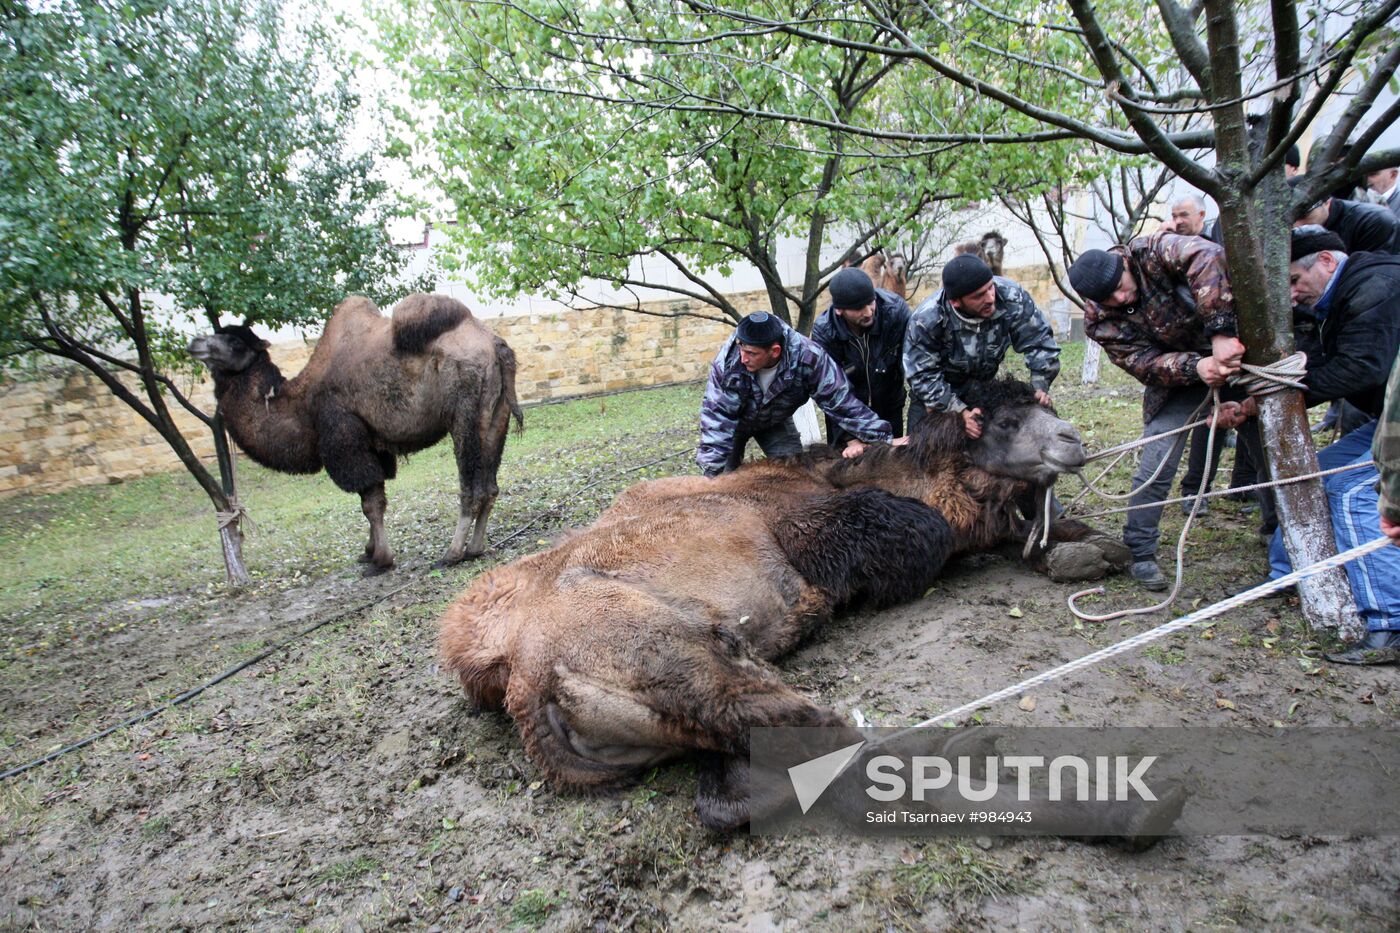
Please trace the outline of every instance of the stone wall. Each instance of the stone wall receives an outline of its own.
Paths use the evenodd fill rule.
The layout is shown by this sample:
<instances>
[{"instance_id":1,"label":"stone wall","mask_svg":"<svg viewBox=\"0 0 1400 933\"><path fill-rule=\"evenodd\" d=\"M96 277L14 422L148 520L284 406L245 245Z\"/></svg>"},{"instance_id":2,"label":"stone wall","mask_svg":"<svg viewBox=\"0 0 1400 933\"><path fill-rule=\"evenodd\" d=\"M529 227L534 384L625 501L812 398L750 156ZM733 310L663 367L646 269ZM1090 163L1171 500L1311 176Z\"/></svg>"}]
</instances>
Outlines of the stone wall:
<instances>
[{"instance_id":1,"label":"stone wall","mask_svg":"<svg viewBox=\"0 0 1400 933\"><path fill-rule=\"evenodd\" d=\"M0 497L21 492L52 492L79 485L108 483L179 468L177 459L153 428L83 369L53 369L45 376L0 382ZM717 348L729 331L729 325L693 317L672 317L600 309L493 319L486 322L511 345L518 357L517 393L524 402L702 379ZM213 447L209 431L196 419L177 406L177 420L196 453L212 461ZM273 358L286 374L298 373L308 358L314 343L297 341L272 347ZM1027 268L1010 272L1043 304L1056 295L1047 269ZM212 386L208 381L181 386L201 410L213 411ZM730 297L745 312L767 309L766 293L754 292ZM689 308L687 301L653 303L645 308L663 314Z\"/></svg>"}]
</instances>

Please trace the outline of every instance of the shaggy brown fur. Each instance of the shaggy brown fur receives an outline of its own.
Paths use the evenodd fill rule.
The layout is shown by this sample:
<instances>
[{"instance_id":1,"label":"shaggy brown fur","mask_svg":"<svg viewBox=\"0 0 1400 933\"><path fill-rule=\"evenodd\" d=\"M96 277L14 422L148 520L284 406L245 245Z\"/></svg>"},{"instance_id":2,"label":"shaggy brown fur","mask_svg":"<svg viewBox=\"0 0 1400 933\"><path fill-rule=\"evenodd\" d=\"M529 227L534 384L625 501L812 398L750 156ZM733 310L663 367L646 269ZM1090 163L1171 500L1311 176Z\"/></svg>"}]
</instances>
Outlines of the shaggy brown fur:
<instances>
[{"instance_id":1,"label":"shaggy brown fur","mask_svg":"<svg viewBox=\"0 0 1400 933\"><path fill-rule=\"evenodd\" d=\"M467 307L443 295L407 296L386 319L369 299L353 295L337 306L304 370L287 380L271 361L264 342L245 326L232 326L191 342L190 353L208 364L213 375L219 411L236 443L256 462L282 472L315 473L324 467L340 488L360 495L371 533L362 558L378 571L394 564L384 527L385 481L396 476L396 458L425 448L452 434L459 475L459 522L442 564L482 554L488 517L498 492L496 478L510 417L523 418L514 392L515 356L507 345L473 317Z\"/></svg>"},{"instance_id":2,"label":"shaggy brown fur","mask_svg":"<svg viewBox=\"0 0 1400 933\"><path fill-rule=\"evenodd\" d=\"M721 775L733 770L727 758L746 755L748 730L757 726L839 724L839 718L785 685L767 663L789 651L843 605L864 600L883 606L919 595L954 551L984 548L1009 538L1025 521L1014 516L1013 498L1084 457L1074 430L1035 403L1028 387L1001 387L978 398L989 420L981 441L968 441L958 415L929 416L906 448L875 447L853 461L820 452L754 463L716 478L677 477L641 483L624 492L592 525L549 550L483 574L443 615L439 646L445 669L458 677L467 696L478 708L503 708L516 720L531 759L554 781L573 788L612 783L683 752L716 752ZM724 779L705 781L701 817L717 826L743 820L733 796L717 792ZM1048 471L1041 450L1053 451L1057 468Z\"/></svg>"}]
</instances>

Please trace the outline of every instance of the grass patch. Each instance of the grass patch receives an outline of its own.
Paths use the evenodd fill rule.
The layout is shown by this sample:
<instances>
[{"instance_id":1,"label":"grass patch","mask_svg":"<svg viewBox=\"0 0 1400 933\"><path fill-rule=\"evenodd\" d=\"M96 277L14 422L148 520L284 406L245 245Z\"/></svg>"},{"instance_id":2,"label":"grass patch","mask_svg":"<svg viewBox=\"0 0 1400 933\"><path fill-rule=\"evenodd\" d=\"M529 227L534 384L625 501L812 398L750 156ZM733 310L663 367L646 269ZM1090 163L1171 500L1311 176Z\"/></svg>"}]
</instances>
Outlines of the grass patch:
<instances>
[{"instance_id":1,"label":"grass patch","mask_svg":"<svg viewBox=\"0 0 1400 933\"><path fill-rule=\"evenodd\" d=\"M937 900L955 908L973 905L987 899L994 899L1024 892L1029 888L1028 882L1011 869L970 845L957 843L923 848L919 861L911 865L902 864L890 874L881 873L867 877L866 884L875 900L883 904L893 916L907 918L921 913L930 902Z\"/></svg>"},{"instance_id":2,"label":"grass patch","mask_svg":"<svg viewBox=\"0 0 1400 933\"><path fill-rule=\"evenodd\" d=\"M153 817L143 822L140 828L140 834L143 838L152 839L166 834L170 828L170 821L168 817L162 816L160 817Z\"/></svg>"},{"instance_id":3,"label":"grass patch","mask_svg":"<svg viewBox=\"0 0 1400 933\"><path fill-rule=\"evenodd\" d=\"M316 875L316 882L342 884L353 881L378 869L380 863L375 859L365 856L359 856L354 858L335 863L324 869Z\"/></svg>"},{"instance_id":4,"label":"grass patch","mask_svg":"<svg viewBox=\"0 0 1400 933\"><path fill-rule=\"evenodd\" d=\"M558 908L564 896L561 892L554 892L543 889L528 889L519 893L512 904L510 912L512 925L516 927L533 929L542 926L548 916Z\"/></svg>"}]
</instances>

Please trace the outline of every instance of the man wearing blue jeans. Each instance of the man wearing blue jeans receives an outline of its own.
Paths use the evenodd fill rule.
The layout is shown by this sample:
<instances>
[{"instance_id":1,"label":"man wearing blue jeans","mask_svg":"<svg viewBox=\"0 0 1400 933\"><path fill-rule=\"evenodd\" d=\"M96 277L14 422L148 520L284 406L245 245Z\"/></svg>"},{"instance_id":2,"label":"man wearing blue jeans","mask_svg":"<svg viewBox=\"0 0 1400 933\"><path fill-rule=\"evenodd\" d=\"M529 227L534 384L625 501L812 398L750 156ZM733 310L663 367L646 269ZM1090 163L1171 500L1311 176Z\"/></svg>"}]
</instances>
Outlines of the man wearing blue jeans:
<instances>
[{"instance_id":1,"label":"man wearing blue jeans","mask_svg":"<svg viewBox=\"0 0 1400 933\"><path fill-rule=\"evenodd\" d=\"M1318 353L1308 360L1305 401L1310 406L1343 398L1373 418L1382 415L1387 380L1400 349L1400 256L1362 252L1347 254L1339 237L1321 228L1304 226L1293 230L1290 276L1293 303L1311 303L1320 321ZM1368 625L1365 641L1346 651L1328 655L1332 661L1363 664L1388 663L1400 660L1400 549L1387 548L1345 566L1359 613ZM1329 476L1324 481L1338 550L1344 550L1369 541L1381 533L1376 484L1379 476L1375 465ZM1369 461L1378 422L1368 422L1317 453L1322 470ZM1278 532L1270 546L1271 579L1292 571ZM1246 416L1256 409L1251 398L1240 408Z\"/></svg>"}]
</instances>

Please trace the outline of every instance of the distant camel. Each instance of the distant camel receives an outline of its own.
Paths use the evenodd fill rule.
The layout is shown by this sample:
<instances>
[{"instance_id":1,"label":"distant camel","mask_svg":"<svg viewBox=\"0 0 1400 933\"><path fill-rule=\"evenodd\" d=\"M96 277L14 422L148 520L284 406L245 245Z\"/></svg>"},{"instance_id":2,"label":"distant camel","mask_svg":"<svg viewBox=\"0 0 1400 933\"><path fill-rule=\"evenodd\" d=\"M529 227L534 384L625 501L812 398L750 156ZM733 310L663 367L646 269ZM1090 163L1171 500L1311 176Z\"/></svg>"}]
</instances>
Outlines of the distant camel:
<instances>
[{"instance_id":1,"label":"distant camel","mask_svg":"<svg viewBox=\"0 0 1400 933\"><path fill-rule=\"evenodd\" d=\"M361 559L379 572L395 562L384 528L385 481L396 476L397 457L427 448L451 433L459 475L459 517L454 536L440 563L451 564L483 553L488 517L498 493L496 478L511 415L524 425L515 390L516 359L507 344L474 318L467 307L446 296L418 294L407 296L394 308L391 321L367 298L352 295L336 308L303 372L288 381L271 361L266 344L244 325L221 327L215 335L194 338L188 352L210 367L219 411L236 443L257 463L280 472L310 474L324 468L339 488L359 494L371 534Z\"/></svg>"},{"instance_id":2,"label":"distant camel","mask_svg":"<svg viewBox=\"0 0 1400 933\"><path fill-rule=\"evenodd\" d=\"M884 248L880 248L860 265L861 269L867 273L876 287L892 292L902 298L906 298L908 272L906 259L900 254Z\"/></svg>"},{"instance_id":3,"label":"distant camel","mask_svg":"<svg viewBox=\"0 0 1400 933\"><path fill-rule=\"evenodd\" d=\"M956 244L953 249L955 255L969 254L978 256L989 266L995 275L1003 275L1004 252L1007 242L1006 238L997 231L993 230L983 234L978 240Z\"/></svg>"}]
</instances>

